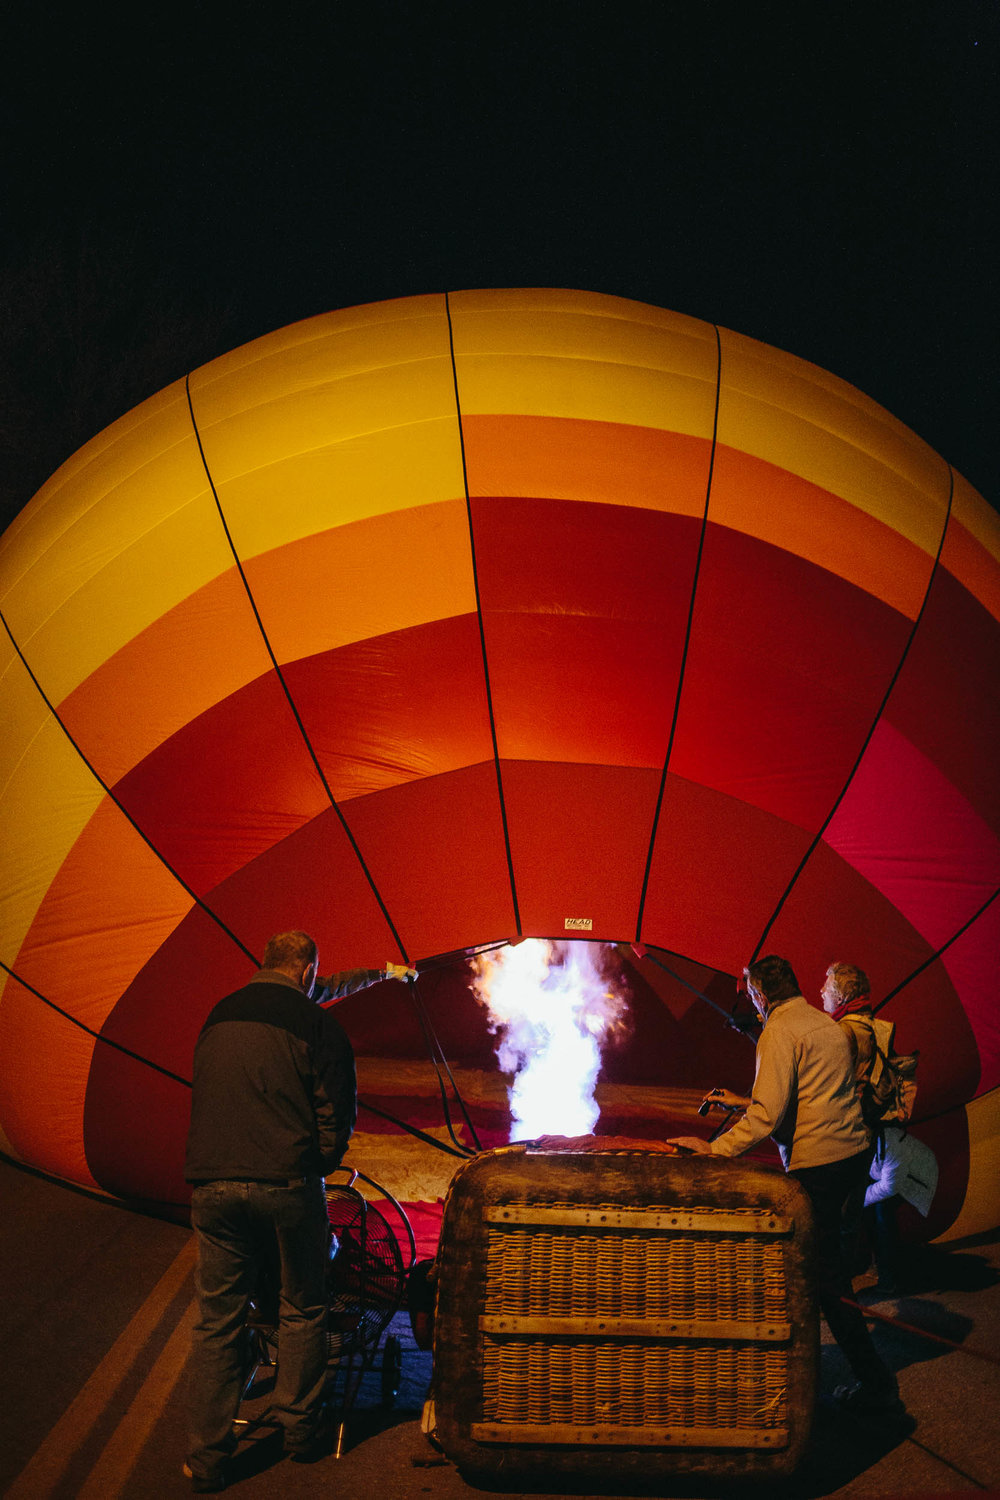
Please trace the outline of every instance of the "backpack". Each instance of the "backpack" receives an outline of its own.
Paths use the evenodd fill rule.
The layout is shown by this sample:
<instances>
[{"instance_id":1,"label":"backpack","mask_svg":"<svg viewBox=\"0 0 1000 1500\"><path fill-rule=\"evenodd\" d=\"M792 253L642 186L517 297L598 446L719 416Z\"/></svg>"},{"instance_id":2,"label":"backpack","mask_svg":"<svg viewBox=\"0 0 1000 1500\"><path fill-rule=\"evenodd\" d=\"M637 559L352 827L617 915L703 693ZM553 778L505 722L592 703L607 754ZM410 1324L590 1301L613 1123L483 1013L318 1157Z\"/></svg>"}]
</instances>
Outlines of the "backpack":
<instances>
[{"instance_id":1,"label":"backpack","mask_svg":"<svg viewBox=\"0 0 1000 1500\"><path fill-rule=\"evenodd\" d=\"M863 1085L860 1102L865 1123L873 1130L888 1123L906 1126L912 1115L917 1089L915 1075L920 1051L904 1054L896 1053L893 1046L895 1023L873 1017L871 1028L874 1036L875 1050L869 1077Z\"/></svg>"}]
</instances>

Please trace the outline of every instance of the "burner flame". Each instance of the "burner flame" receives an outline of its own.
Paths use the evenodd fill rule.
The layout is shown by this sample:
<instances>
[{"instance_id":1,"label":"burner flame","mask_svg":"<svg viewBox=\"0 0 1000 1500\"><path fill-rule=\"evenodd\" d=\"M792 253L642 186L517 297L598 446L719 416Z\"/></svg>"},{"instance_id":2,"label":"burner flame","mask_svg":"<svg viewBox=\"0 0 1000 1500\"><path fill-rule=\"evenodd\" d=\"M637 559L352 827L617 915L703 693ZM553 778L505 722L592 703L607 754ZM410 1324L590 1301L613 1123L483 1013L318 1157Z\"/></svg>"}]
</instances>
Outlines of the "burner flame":
<instances>
[{"instance_id":1,"label":"burner flame","mask_svg":"<svg viewBox=\"0 0 1000 1500\"><path fill-rule=\"evenodd\" d=\"M530 939L480 956L473 960L473 991L487 1013L490 1032L498 1037L497 1055L501 1071L514 1076L508 1086L512 1142L552 1134L571 1136L591 1134L601 1112L594 1096L605 1044L627 1028L627 996L613 946L598 943Z\"/></svg>"}]
</instances>

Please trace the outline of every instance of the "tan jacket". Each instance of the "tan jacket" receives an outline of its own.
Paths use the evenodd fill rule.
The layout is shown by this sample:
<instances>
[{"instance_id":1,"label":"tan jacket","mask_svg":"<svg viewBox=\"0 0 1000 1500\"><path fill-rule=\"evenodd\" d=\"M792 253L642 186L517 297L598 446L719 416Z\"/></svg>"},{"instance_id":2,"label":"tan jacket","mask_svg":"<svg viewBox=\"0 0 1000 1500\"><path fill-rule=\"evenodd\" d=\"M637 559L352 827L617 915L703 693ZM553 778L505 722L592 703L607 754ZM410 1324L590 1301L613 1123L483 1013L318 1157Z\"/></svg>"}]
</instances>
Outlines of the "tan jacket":
<instances>
[{"instance_id":1,"label":"tan jacket","mask_svg":"<svg viewBox=\"0 0 1000 1500\"><path fill-rule=\"evenodd\" d=\"M770 1013L757 1044L757 1065L750 1106L741 1120L710 1146L713 1154L729 1157L739 1155L770 1135L777 1144L786 1170L822 1165L850 1157L867 1148L871 1140L858 1101L853 1060L847 1038L839 1025L799 995L778 1004Z\"/></svg>"}]
</instances>

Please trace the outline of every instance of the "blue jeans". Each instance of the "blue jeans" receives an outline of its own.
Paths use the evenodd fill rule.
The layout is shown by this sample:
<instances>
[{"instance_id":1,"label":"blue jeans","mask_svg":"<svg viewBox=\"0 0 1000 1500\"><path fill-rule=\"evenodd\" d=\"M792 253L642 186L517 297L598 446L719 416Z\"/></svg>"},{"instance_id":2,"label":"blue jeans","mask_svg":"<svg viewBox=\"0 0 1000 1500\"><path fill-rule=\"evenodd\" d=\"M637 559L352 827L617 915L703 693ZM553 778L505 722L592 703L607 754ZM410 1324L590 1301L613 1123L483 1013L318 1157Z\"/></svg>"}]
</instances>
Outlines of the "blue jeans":
<instances>
[{"instance_id":1,"label":"blue jeans","mask_svg":"<svg viewBox=\"0 0 1000 1500\"><path fill-rule=\"evenodd\" d=\"M196 1284L200 1308L192 1339L189 1391L190 1444L188 1463L195 1477L217 1476L237 1444L232 1430L248 1369L247 1312L250 1295L269 1269L280 1279L278 1358L272 1413L285 1430L288 1447L301 1447L315 1434L327 1372L327 1286L329 1227L322 1179L317 1176L291 1186L247 1181L215 1181L197 1185L192 1192L191 1216L198 1249Z\"/></svg>"}]
</instances>

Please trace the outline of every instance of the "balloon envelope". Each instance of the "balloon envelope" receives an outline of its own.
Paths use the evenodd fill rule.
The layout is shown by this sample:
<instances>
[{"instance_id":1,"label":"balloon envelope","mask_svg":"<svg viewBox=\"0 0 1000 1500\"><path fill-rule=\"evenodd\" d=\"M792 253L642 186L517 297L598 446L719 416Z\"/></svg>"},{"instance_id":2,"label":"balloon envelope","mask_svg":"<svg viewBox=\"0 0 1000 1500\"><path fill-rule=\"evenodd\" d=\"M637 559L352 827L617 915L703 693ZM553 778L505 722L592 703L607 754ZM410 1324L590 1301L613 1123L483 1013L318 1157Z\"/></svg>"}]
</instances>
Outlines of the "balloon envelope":
<instances>
[{"instance_id":1,"label":"balloon envelope","mask_svg":"<svg viewBox=\"0 0 1000 1500\"><path fill-rule=\"evenodd\" d=\"M73 1182L128 1196L179 1202L192 1044L209 1006L249 976L270 932L304 927L318 938L323 970L426 959L524 935L639 943L729 977L762 951L788 955L812 998L832 960L865 967L904 1048L921 1047L919 1108L928 1138L952 1167L943 1227L962 1234L998 1223L1000 880L1000 528L995 514L947 463L872 400L819 368L732 332L655 307L581 292L528 290L425 296L341 311L291 326L216 360L133 410L63 465L0 542L2 752L0 1127L7 1152ZM698 1051L663 1056L663 1077L711 1086Z\"/></svg>"}]
</instances>

